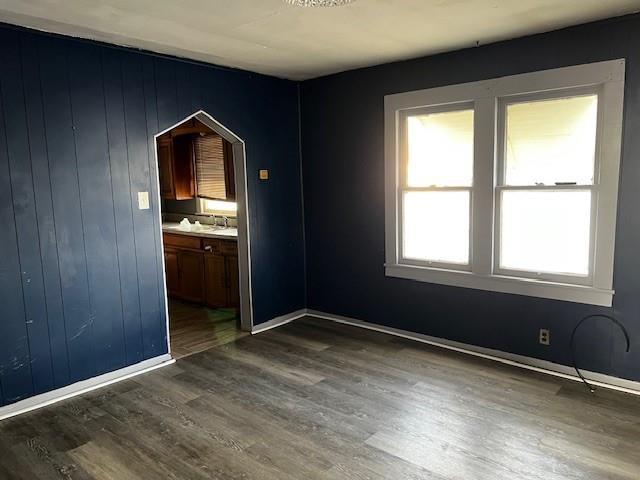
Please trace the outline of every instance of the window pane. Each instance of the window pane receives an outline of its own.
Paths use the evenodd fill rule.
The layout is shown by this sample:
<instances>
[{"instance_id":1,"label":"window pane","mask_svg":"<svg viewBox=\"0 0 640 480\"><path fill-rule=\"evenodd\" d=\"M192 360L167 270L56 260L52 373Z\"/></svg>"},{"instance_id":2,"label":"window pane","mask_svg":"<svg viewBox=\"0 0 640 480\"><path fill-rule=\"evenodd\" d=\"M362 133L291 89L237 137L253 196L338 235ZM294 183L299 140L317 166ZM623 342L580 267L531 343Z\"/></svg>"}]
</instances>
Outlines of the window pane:
<instances>
[{"instance_id":1,"label":"window pane","mask_svg":"<svg viewBox=\"0 0 640 480\"><path fill-rule=\"evenodd\" d=\"M501 202L501 235L500 268L537 272L583 275L589 274L590 221L591 217L591 191L503 191Z\"/></svg>"},{"instance_id":2,"label":"window pane","mask_svg":"<svg viewBox=\"0 0 640 480\"><path fill-rule=\"evenodd\" d=\"M593 184L598 95L590 95L549 100L510 104L506 109L506 129L505 152L506 158L505 179L506 185L533 185L537 184L554 185L558 182L575 182L579 184Z\"/></svg>"},{"instance_id":3,"label":"window pane","mask_svg":"<svg viewBox=\"0 0 640 480\"><path fill-rule=\"evenodd\" d=\"M221 214L225 214L235 216L237 212L237 204L238 203L234 202L204 199L206 212L221 212Z\"/></svg>"},{"instance_id":4,"label":"window pane","mask_svg":"<svg viewBox=\"0 0 640 480\"><path fill-rule=\"evenodd\" d=\"M448 263L469 264L469 214L470 208L468 191L432 191L428 192L405 192L403 207L403 258Z\"/></svg>"},{"instance_id":5,"label":"window pane","mask_svg":"<svg viewBox=\"0 0 640 480\"><path fill-rule=\"evenodd\" d=\"M408 186L413 187L446 186L471 186L473 175L473 109L411 116L407 120L408 151L407 182Z\"/></svg>"}]
</instances>

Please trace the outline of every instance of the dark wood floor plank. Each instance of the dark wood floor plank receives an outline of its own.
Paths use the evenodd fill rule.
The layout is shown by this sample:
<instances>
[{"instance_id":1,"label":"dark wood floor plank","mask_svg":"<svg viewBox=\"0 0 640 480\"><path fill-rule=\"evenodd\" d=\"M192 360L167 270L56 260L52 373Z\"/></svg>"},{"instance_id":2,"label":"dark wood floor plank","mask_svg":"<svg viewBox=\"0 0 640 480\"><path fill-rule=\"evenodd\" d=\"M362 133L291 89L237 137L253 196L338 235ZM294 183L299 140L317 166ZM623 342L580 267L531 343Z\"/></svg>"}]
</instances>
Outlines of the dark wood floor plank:
<instances>
[{"instance_id":1,"label":"dark wood floor plank","mask_svg":"<svg viewBox=\"0 0 640 480\"><path fill-rule=\"evenodd\" d=\"M174 358L180 358L231 342L232 342L249 334L239 329L239 321L236 309L210 309L201 305L185 302L175 299L169 299L169 323L171 352Z\"/></svg>"},{"instance_id":2,"label":"dark wood floor plank","mask_svg":"<svg viewBox=\"0 0 640 480\"><path fill-rule=\"evenodd\" d=\"M231 326L216 328L224 342L199 353L190 352L176 364L49 407L0 423L0 479L128 479L167 478L171 479L360 480L406 479L411 480L566 480L640 480L640 398L600 389L592 396L579 384L407 340L343 325L307 318L255 336L234 337ZM181 334L186 350L203 346L192 327L208 325L189 305L174 304L185 320Z\"/></svg>"}]
</instances>

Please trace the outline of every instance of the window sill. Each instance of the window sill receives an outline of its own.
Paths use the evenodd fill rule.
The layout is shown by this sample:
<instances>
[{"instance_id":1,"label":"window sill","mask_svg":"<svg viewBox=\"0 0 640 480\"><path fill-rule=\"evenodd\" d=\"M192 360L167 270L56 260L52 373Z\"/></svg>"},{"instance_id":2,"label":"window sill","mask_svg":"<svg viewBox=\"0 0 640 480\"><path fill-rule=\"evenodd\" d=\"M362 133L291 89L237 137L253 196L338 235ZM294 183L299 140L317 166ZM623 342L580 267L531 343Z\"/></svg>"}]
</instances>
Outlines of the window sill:
<instances>
[{"instance_id":1,"label":"window sill","mask_svg":"<svg viewBox=\"0 0 640 480\"><path fill-rule=\"evenodd\" d=\"M395 264L391 265L387 264L385 268L385 275L389 277L395 277L431 283L505 293L558 300L602 306L611 307L614 291L591 287L537 280L495 275L480 275L465 271L450 270Z\"/></svg>"}]
</instances>

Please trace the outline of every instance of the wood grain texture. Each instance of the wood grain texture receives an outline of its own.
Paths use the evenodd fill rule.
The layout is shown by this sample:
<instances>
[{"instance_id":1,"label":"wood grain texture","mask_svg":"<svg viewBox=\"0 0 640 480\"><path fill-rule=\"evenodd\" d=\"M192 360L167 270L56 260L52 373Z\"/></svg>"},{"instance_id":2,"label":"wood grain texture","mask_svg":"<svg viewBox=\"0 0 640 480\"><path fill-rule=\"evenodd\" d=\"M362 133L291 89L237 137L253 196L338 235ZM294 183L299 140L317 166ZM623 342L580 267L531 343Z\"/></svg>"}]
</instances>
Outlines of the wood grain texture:
<instances>
[{"instance_id":1,"label":"wood grain texture","mask_svg":"<svg viewBox=\"0 0 640 480\"><path fill-rule=\"evenodd\" d=\"M257 335L243 338L184 358L173 365L54 406L0 423L0 474L1 478L136 479L159 478L186 479L305 479L560 480L640 479L640 398L599 389L593 397L580 384L378 333L318 320L303 319Z\"/></svg>"},{"instance_id":2,"label":"wood grain texture","mask_svg":"<svg viewBox=\"0 0 640 480\"><path fill-rule=\"evenodd\" d=\"M169 325L171 349L172 356L177 359L234 341L248 334L239 330L239 320L237 316L237 310L231 308L211 309L201 305L190 303L175 299L170 299L169 306Z\"/></svg>"},{"instance_id":3,"label":"wood grain texture","mask_svg":"<svg viewBox=\"0 0 640 480\"><path fill-rule=\"evenodd\" d=\"M0 29L0 248L0 406L166 353L167 338L158 191L155 134L202 109L243 138L251 152L247 159L249 172L266 167L277 171L285 197L250 181L247 194L252 208L260 207L248 220L254 240L252 267L255 323L304 307L304 281L298 134L298 93L296 83L253 74L191 63L3 25ZM138 192L149 192L150 209L138 209ZM280 125L277 138L263 125ZM283 240L267 240L272 232L283 233ZM259 217L270 221L258 227ZM272 294L274 287L285 293Z\"/></svg>"}]
</instances>

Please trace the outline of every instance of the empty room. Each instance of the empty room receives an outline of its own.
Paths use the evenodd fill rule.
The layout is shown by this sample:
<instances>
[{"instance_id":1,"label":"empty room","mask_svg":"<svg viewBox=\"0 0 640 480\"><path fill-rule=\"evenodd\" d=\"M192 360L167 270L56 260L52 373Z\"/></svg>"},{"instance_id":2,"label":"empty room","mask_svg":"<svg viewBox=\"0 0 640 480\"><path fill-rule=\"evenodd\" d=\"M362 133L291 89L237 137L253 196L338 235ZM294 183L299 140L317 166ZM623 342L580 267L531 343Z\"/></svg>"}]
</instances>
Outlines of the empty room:
<instances>
[{"instance_id":1,"label":"empty room","mask_svg":"<svg viewBox=\"0 0 640 480\"><path fill-rule=\"evenodd\" d=\"M0 0L0 480L205 480L640 480L640 0L22 0Z\"/></svg>"}]
</instances>

